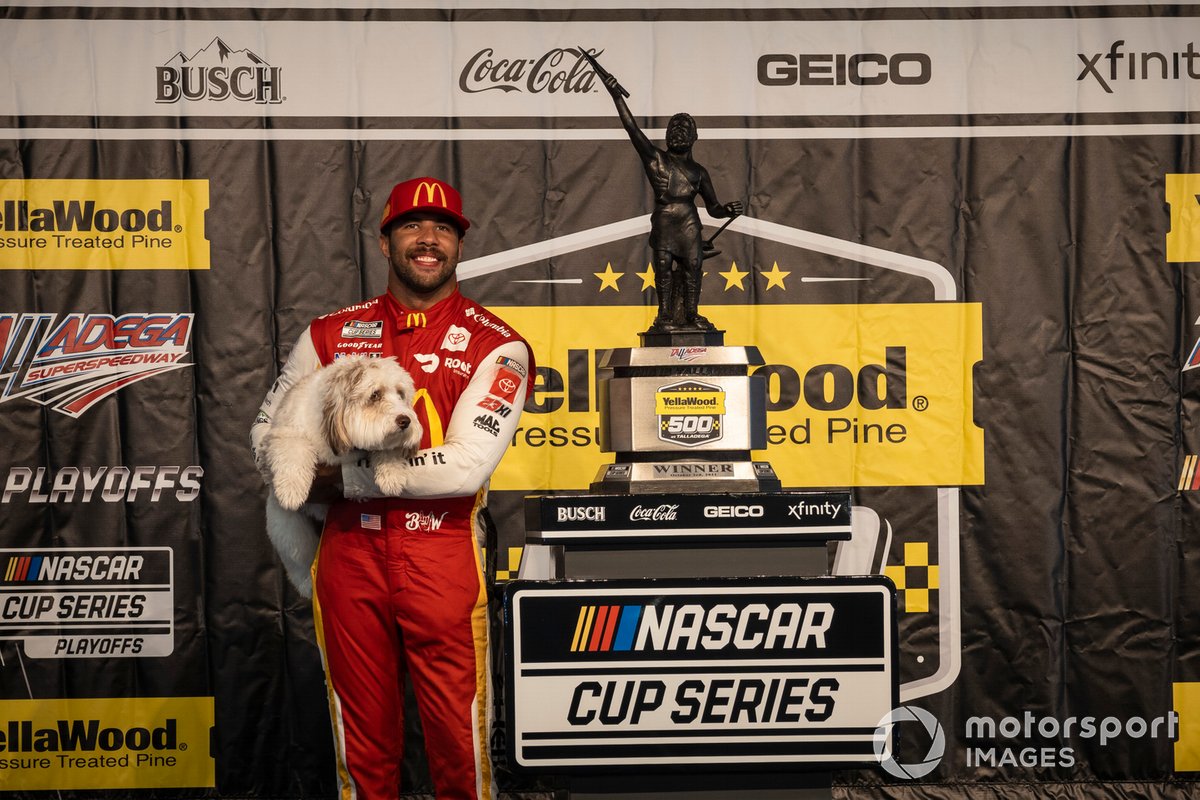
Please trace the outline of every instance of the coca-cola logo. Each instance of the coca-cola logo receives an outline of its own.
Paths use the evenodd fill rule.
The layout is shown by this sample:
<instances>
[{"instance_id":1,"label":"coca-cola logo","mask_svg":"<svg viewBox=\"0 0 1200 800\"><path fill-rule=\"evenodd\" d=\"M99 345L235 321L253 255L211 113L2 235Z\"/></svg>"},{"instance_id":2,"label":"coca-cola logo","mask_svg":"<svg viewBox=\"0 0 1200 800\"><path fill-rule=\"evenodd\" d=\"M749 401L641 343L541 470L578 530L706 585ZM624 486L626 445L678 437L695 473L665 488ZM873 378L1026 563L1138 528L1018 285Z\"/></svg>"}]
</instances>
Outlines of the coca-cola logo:
<instances>
[{"instance_id":1,"label":"coca-cola logo","mask_svg":"<svg viewBox=\"0 0 1200 800\"><path fill-rule=\"evenodd\" d=\"M679 504L662 504L656 507L644 507L639 504L632 509L630 513L630 521L646 521L665 522L676 521Z\"/></svg>"},{"instance_id":2,"label":"coca-cola logo","mask_svg":"<svg viewBox=\"0 0 1200 800\"><path fill-rule=\"evenodd\" d=\"M459 86L464 93L478 93L491 90L500 90L504 92L555 93L592 93L596 84L594 71L584 58L579 48L554 48L535 58L514 58L498 57L493 49L489 47L477 52L468 60L460 73ZM599 56L604 51L596 51L592 56Z\"/></svg>"}]
</instances>

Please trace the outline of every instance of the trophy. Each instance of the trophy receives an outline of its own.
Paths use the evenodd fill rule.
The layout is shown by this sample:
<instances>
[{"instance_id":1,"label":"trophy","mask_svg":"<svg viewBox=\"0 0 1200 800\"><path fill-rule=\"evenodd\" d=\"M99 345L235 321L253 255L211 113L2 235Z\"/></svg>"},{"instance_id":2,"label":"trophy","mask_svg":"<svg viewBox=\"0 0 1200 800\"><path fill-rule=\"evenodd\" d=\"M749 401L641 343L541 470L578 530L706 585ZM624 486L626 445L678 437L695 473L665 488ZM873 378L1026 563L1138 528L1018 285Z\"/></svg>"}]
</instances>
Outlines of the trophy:
<instances>
[{"instance_id":1,"label":"trophy","mask_svg":"<svg viewBox=\"0 0 1200 800\"><path fill-rule=\"evenodd\" d=\"M618 81L580 48L609 91L655 195L650 237L659 311L637 347L606 350L599 363L600 446L616 460L600 469L588 492L526 497L526 541L519 580L505 586L507 727L511 764L567 774L571 795L619 800L636 784L640 798L698 795L766 799L784 787L807 797L831 797L830 765L873 763L871 725L900 701L894 667L894 588L883 578L829 579L829 543L851 537L852 498L849 491L782 490L771 464L751 461L751 451L766 449L767 380L750 372L765 362L756 347L724 345L724 333L698 313L703 260L716 253L713 238L703 241L696 197L726 225L744 210L741 202L719 203L707 171L691 157L697 129L690 115L676 114L666 128L666 149L656 148L635 124ZM794 627L802 609L826 609L822 624L841 626L829 642L872 642L871 656L846 667L834 647L786 649L743 635L754 620L776 630L771 608L788 609ZM723 716L712 710L730 704L735 685L772 704L776 686L838 686L838 715L796 717L781 724L768 714ZM704 717L689 715L690 692L703 699ZM715 632L729 629L730 642Z\"/></svg>"},{"instance_id":2,"label":"trophy","mask_svg":"<svg viewBox=\"0 0 1200 800\"><path fill-rule=\"evenodd\" d=\"M740 201L720 203L707 170L693 159L692 150L698 137L695 120L687 113L674 114L666 128L665 149L656 147L638 127L624 99L629 93L583 47L579 48L610 93L620 119L644 167L654 198L649 241L658 303L657 315L647 331L639 334L642 347L608 350L600 362L600 449L616 454L616 463L602 468L591 488L597 492L772 491L780 487L770 464L750 461L750 451L766 448L766 379L750 375L750 370L765 363L756 347L724 347L724 333L698 312L704 260L718 254L713 241L745 209ZM700 197L712 217L728 219L714 235L705 241L695 199Z\"/></svg>"}]
</instances>

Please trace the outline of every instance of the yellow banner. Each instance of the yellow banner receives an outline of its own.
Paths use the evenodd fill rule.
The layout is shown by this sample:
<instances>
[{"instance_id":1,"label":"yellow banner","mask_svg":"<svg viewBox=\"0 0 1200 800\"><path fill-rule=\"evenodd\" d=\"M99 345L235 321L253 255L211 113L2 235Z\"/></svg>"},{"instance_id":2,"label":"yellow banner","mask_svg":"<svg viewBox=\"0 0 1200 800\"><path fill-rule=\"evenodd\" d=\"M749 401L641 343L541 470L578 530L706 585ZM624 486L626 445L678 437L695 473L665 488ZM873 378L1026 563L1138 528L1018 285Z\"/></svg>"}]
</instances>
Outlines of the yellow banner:
<instances>
[{"instance_id":1,"label":"yellow banner","mask_svg":"<svg viewBox=\"0 0 1200 800\"><path fill-rule=\"evenodd\" d=\"M1170 229L1166 237L1167 262L1193 262L1200 261L1200 174L1166 174L1165 198L1170 207Z\"/></svg>"},{"instance_id":2,"label":"yellow banner","mask_svg":"<svg viewBox=\"0 0 1200 800\"><path fill-rule=\"evenodd\" d=\"M97 789L202 788L215 786L215 767L209 744L214 720L214 706L212 697L187 697L179 698L133 698L10 700L0 701L0 790L13 791Z\"/></svg>"},{"instance_id":3,"label":"yellow banner","mask_svg":"<svg viewBox=\"0 0 1200 800\"><path fill-rule=\"evenodd\" d=\"M78 269L103 270L152 269L210 269L210 249L205 227L209 201L208 180L30 180L0 180L0 269Z\"/></svg>"},{"instance_id":4,"label":"yellow banner","mask_svg":"<svg viewBox=\"0 0 1200 800\"><path fill-rule=\"evenodd\" d=\"M770 462L786 487L917 486L979 485L984 481L984 431L974 423L972 369L982 358L982 309L975 303L926 303L920 304L727 306L706 308L705 314L726 330L726 345L756 345L767 363L753 371L768 379L768 448L753 458ZM493 479L492 489L521 491L586 489L602 464L614 458L599 451L595 369L603 349L638 346L636 332L647 328L655 309L643 307L510 307L493 309L532 343L540 373L511 446ZM664 387L680 380L664 378Z\"/></svg>"}]
</instances>

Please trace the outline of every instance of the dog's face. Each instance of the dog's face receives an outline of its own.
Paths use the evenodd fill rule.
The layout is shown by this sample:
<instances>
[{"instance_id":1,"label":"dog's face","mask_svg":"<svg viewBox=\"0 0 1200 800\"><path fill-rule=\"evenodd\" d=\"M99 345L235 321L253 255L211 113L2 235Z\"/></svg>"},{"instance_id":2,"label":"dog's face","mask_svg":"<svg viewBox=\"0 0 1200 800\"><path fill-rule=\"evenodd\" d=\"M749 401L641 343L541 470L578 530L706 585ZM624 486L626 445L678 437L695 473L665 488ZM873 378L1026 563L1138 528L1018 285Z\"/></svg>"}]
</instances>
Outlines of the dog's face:
<instances>
[{"instance_id":1,"label":"dog's face","mask_svg":"<svg viewBox=\"0 0 1200 800\"><path fill-rule=\"evenodd\" d=\"M370 450L404 449L413 452L417 451L423 431L412 406L415 389L412 378L394 359L351 356L328 365L323 400L323 415L327 442L334 454L343 455L353 449Z\"/></svg>"}]
</instances>

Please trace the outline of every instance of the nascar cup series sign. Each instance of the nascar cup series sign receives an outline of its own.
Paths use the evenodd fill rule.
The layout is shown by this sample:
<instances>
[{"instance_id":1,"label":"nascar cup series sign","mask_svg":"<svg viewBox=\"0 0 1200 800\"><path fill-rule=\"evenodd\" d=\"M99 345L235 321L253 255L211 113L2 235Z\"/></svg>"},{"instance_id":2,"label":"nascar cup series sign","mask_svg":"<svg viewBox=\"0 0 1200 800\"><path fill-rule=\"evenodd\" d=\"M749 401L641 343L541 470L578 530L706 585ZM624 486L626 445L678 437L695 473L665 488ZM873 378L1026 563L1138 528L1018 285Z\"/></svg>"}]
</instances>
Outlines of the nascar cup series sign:
<instances>
[{"instance_id":1,"label":"nascar cup series sign","mask_svg":"<svg viewBox=\"0 0 1200 800\"><path fill-rule=\"evenodd\" d=\"M519 767L574 771L621 766L662 769L699 764L727 767L875 763L873 738L879 719L898 704L895 652L894 594L890 582L878 577L668 582L514 582L505 589L509 657L507 707L512 762Z\"/></svg>"},{"instance_id":2,"label":"nascar cup series sign","mask_svg":"<svg viewBox=\"0 0 1200 800\"><path fill-rule=\"evenodd\" d=\"M140 657L171 655L174 642L173 552L168 547L143 547L135 548L84 548L0 549L0 640L21 640L26 654L33 658Z\"/></svg>"}]
</instances>

